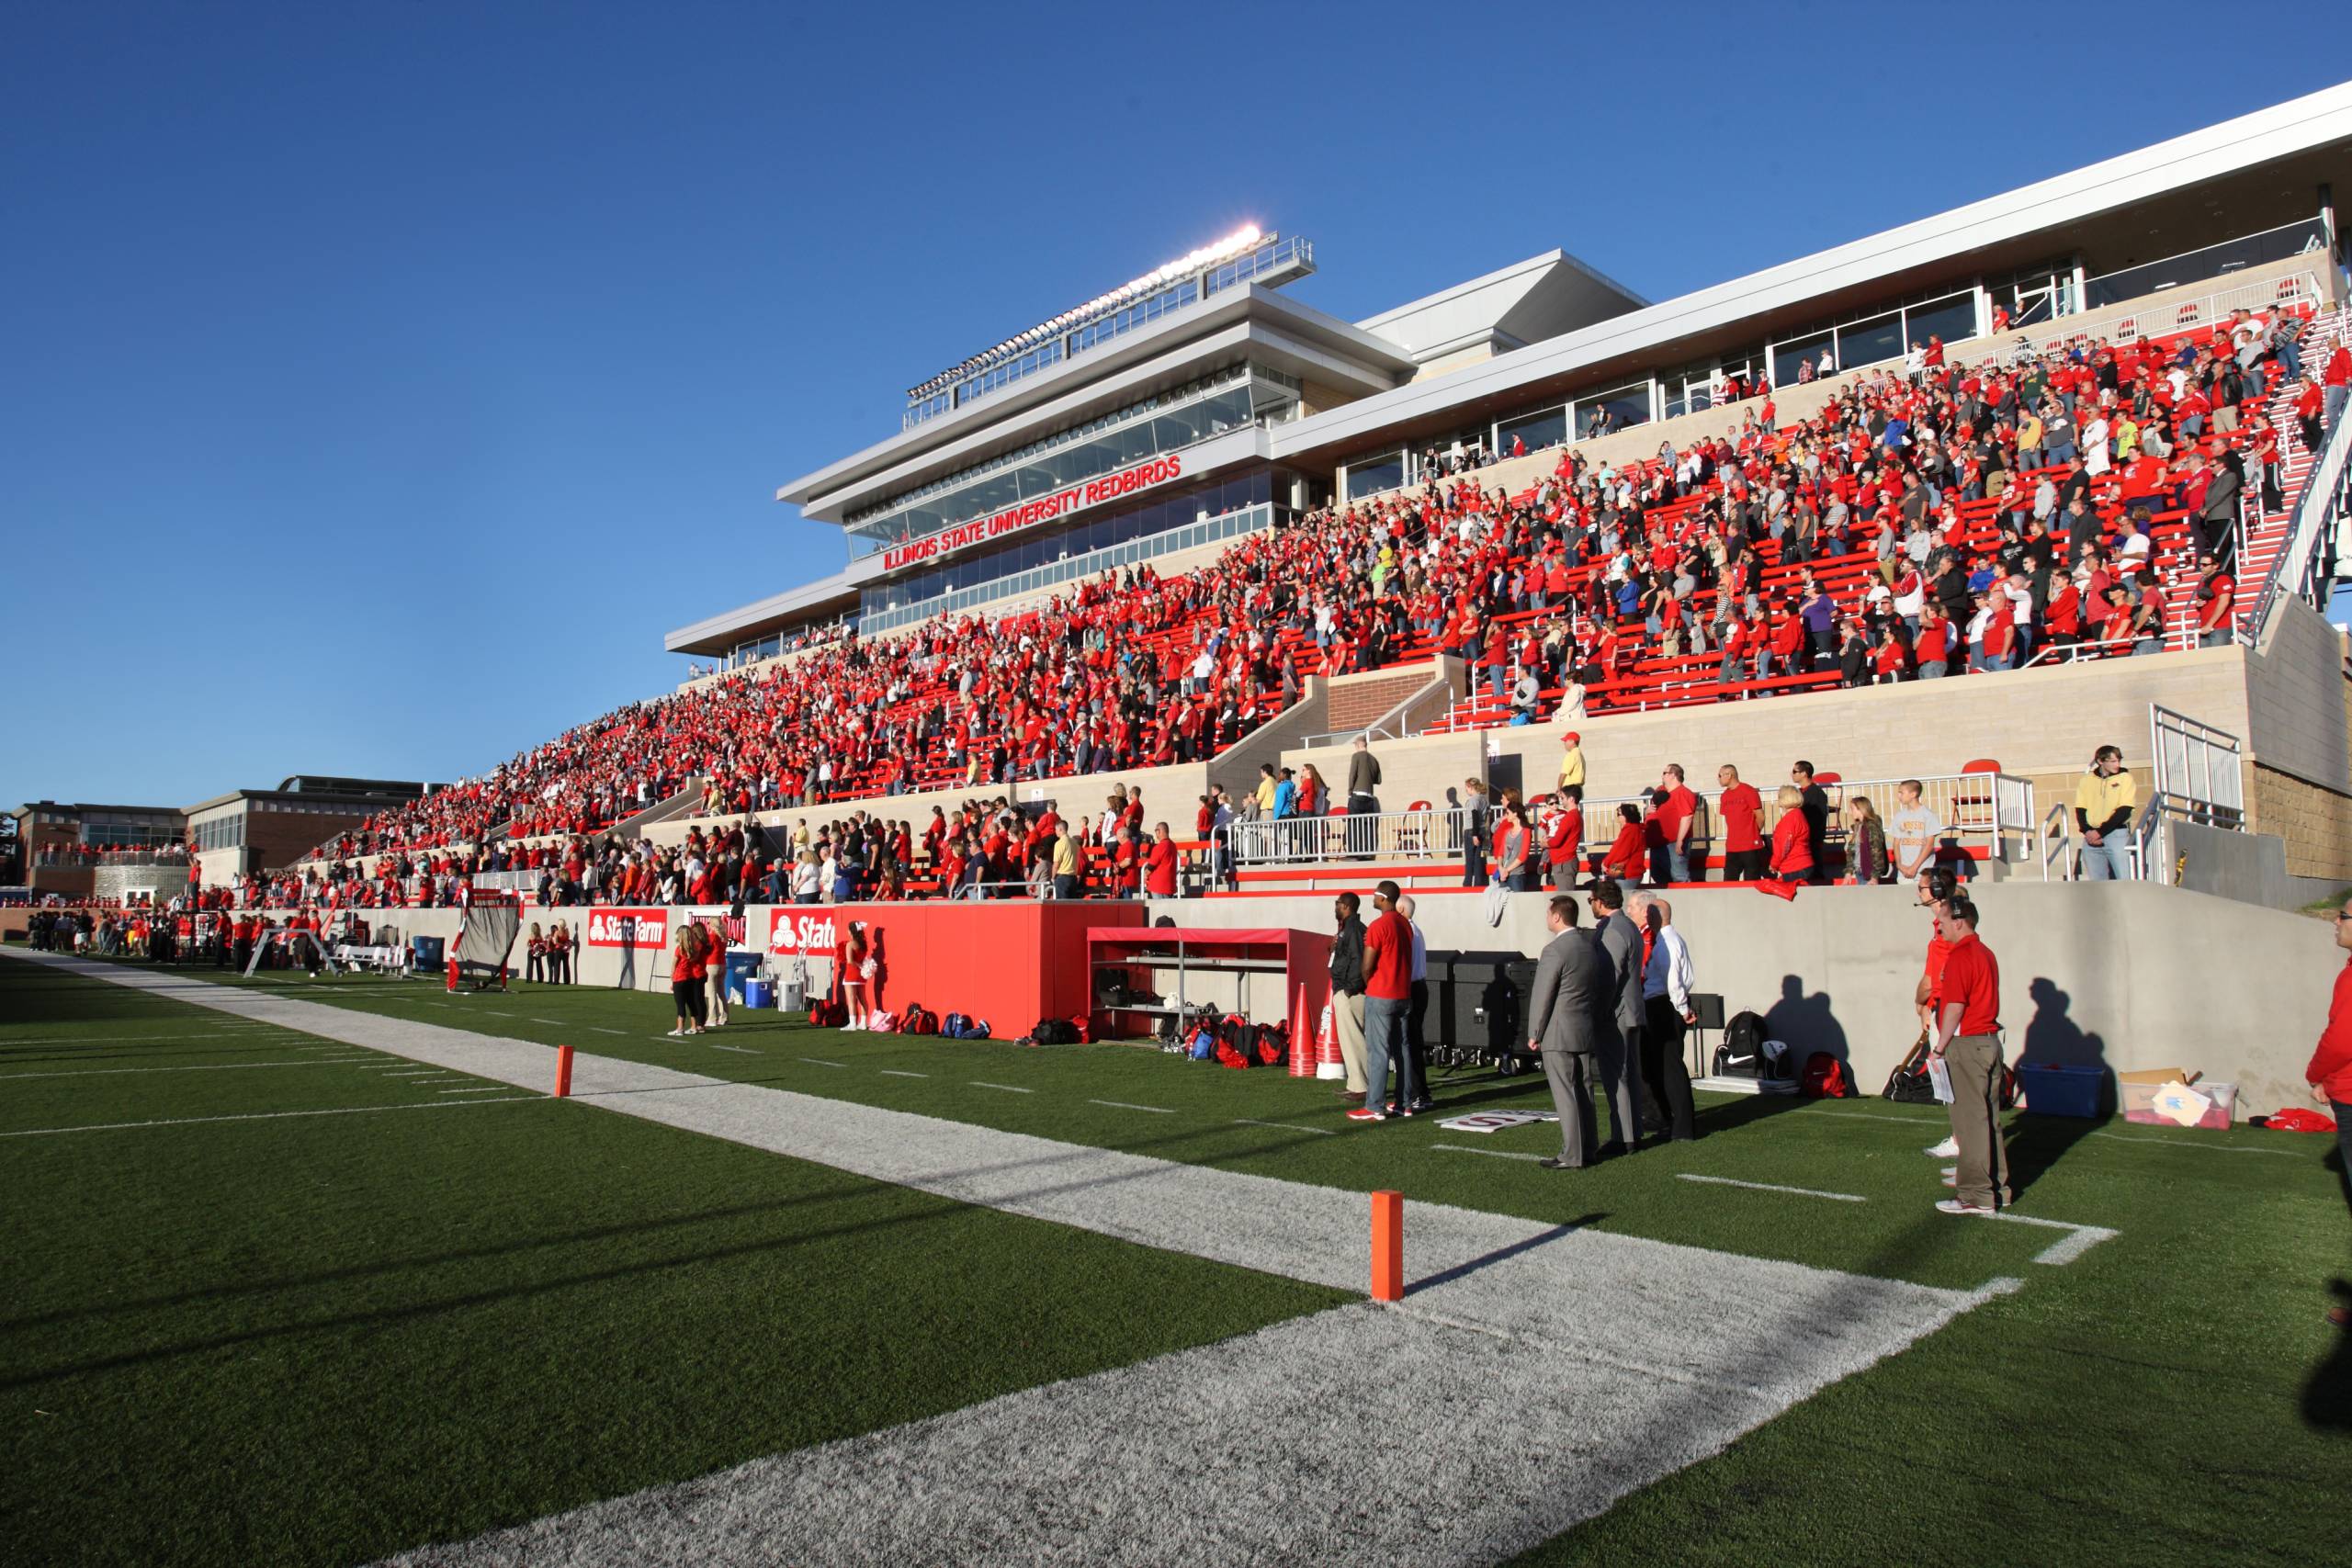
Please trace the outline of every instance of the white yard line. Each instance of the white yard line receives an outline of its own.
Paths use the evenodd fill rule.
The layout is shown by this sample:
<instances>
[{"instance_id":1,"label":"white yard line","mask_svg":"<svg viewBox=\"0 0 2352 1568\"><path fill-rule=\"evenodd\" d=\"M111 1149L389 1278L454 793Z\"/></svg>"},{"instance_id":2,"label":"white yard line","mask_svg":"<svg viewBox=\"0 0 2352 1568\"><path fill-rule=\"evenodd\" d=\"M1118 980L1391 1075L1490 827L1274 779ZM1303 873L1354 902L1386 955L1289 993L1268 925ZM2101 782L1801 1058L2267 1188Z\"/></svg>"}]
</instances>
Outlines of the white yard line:
<instances>
[{"instance_id":1,"label":"white yard line","mask_svg":"<svg viewBox=\"0 0 2352 1568\"><path fill-rule=\"evenodd\" d=\"M999 1084L971 1079L971 1087L978 1087L1010 1092L1026 1094L1035 1093L1034 1089L1023 1087Z\"/></svg>"},{"instance_id":2,"label":"white yard line","mask_svg":"<svg viewBox=\"0 0 2352 1568\"><path fill-rule=\"evenodd\" d=\"M1544 1155L1467 1145L1459 1145L1440 1143L1429 1145L1433 1149L1470 1154L1521 1161L1538 1162L1549 1156Z\"/></svg>"},{"instance_id":3,"label":"white yard line","mask_svg":"<svg viewBox=\"0 0 2352 1568\"><path fill-rule=\"evenodd\" d=\"M931 1076L925 1073L891 1069L876 1069L882 1076L892 1076L915 1078L927 1078Z\"/></svg>"},{"instance_id":4,"label":"white yard line","mask_svg":"<svg viewBox=\"0 0 2352 1568\"><path fill-rule=\"evenodd\" d=\"M554 1027L563 1027L561 1021L549 1020L542 1018L532 1017L529 1021Z\"/></svg>"},{"instance_id":5,"label":"white yard line","mask_svg":"<svg viewBox=\"0 0 2352 1568\"><path fill-rule=\"evenodd\" d=\"M1162 1114L1175 1114L1173 1108L1161 1108L1126 1102L1121 1102L1100 1100L1089 1100L1090 1103L1112 1108L1115 1108Z\"/></svg>"},{"instance_id":6,"label":"white yard line","mask_svg":"<svg viewBox=\"0 0 2352 1568\"><path fill-rule=\"evenodd\" d=\"M2004 1211L1973 1216L2004 1222L2073 1232L2035 1256L2032 1261L2045 1265L2063 1266L2075 1260L2098 1243L2117 1237L2120 1232L2108 1227L2075 1224L2018 1214Z\"/></svg>"},{"instance_id":7,"label":"white yard line","mask_svg":"<svg viewBox=\"0 0 2352 1568\"><path fill-rule=\"evenodd\" d=\"M1781 1185L1748 1181L1721 1177L1690 1173L1678 1173L1679 1179L1752 1190L1854 1202L1868 1201L1864 1196Z\"/></svg>"},{"instance_id":8,"label":"white yard line","mask_svg":"<svg viewBox=\"0 0 2352 1568\"><path fill-rule=\"evenodd\" d=\"M548 1098L540 1095L520 1095L510 1093L499 1099L444 1103L439 1101L409 1104L223 1115L23 1130L0 1133L0 1138L14 1138L174 1126L424 1110L458 1108L464 1105L504 1103Z\"/></svg>"},{"instance_id":9,"label":"white yard line","mask_svg":"<svg viewBox=\"0 0 2352 1568\"><path fill-rule=\"evenodd\" d=\"M2312 1156L2306 1150L2294 1148L2259 1148L2205 1142L2190 1138L2161 1135L2124 1134L2101 1131L2093 1133L2093 1136L2120 1143L2194 1148L2202 1152L2307 1158ZM2325 1145L2324 1141L2319 1146L2320 1152L2324 1153Z\"/></svg>"},{"instance_id":10,"label":"white yard line","mask_svg":"<svg viewBox=\"0 0 2352 1568\"><path fill-rule=\"evenodd\" d=\"M1918 1129L1930 1130L1940 1126L1949 1130L1948 1118L1940 1122L1931 1118L1905 1116L1877 1112L1821 1110L1811 1112L1816 1115L1848 1119L1898 1122Z\"/></svg>"},{"instance_id":11,"label":"white yard line","mask_svg":"<svg viewBox=\"0 0 2352 1568\"><path fill-rule=\"evenodd\" d=\"M438 1092L444 1095L467 1094L479 1094L506 1091L508 1085L487 1086L443 1089Z\"/></svg>"},{"instance_id":12,"label":"white yard line","mask_svg":"<svg viewBox=\"0 0 2352 1568\"><path fill-rule=\"evenodd\" d=\"M848 1064L822 1059L803 1057L796 1058L809 1065L819 1065L835 1068L845 1067Z\"/></svg>"},{"instance_id":13,"label":"white yard line","mask_svg":"<svg viewBox=\"0 0 2352 1568\"><path fill-rule=\"evenodd\" d=\"M588 1027L594 1032L617 1036L626 1034L624 1031L592 1025Z\"/></svg>"},{"instance_id":14,"label":"white yard line","mask_svg":"<svg viewBox=\"0 0 2352 1568\"><path fill-rule=\"evenodd\" d=\"M708 1043L713 1049L739 1054L760 1055L765 1054L755 1049L712 1043Z\"/></svg>"},{"instance_id":15,"label":"white yard line","mask_svg":"<svg viewBox=\"0 0 2352 1568\"><path fill-rule=\"evenodd\" d=\"M1235 1120L1235 1123L1272 1128L1287 1132L1307 1133L1316 1135L1337 1135L1336 1130L1241 1118Z\"/></svg>"},{"instance_id":16,"label":"white yard line","mask_svg":"<svg viewBox=\"0 0 2352 1568\"><path fill-rule=\"evenodd\" d=\"M88 1076L117 1076L131 1074L165 1073L288 1067L309 1067L364 1058L324 1059L113 1069L78 1069L59 1071L0 1074L0 1080L74 1077Z\"/></svg>"}]
</instances>

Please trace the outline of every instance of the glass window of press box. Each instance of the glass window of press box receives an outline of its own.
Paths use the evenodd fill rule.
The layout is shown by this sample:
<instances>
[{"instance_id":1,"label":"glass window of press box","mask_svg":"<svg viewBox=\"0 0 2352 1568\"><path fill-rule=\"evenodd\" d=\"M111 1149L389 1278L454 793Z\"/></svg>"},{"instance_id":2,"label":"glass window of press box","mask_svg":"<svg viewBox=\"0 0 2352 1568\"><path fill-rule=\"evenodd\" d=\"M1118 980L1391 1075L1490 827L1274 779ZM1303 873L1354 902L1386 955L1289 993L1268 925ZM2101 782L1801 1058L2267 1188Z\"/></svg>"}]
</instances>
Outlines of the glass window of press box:
<instances>
[{"instance_id":1,"label":"glass window of press box","mask_svg":"<svg viewBox=\"0 0 2352 1568\"><path fill-rule=\"evenodd\" d=\"M1300 396L1297 379L1261 365L1236 366L999 457L850 516L848 531L852 558L923 537L978 517L986 516L1256 423L1280 423L1295 416Z\"/></svg>"},{"instance_id":2,"label":"glass window of press box","mask_svg":"<svg viewBox=\"0 0 2352 1568\"><path fill-rule=\"evenodd\" d=\"M864 590L859 622L867 636L941 612L949 597L966 594L965 604L1091 576L1103 570L1220 541L1270 522L1274 476L1264 470L1202 487L1071 528L1055 531L1040 526L1032 536L1010 536L999 547ZM1251 524L1239 521L1254 511L1266 513Z\"/></svg>"}]
</instances>

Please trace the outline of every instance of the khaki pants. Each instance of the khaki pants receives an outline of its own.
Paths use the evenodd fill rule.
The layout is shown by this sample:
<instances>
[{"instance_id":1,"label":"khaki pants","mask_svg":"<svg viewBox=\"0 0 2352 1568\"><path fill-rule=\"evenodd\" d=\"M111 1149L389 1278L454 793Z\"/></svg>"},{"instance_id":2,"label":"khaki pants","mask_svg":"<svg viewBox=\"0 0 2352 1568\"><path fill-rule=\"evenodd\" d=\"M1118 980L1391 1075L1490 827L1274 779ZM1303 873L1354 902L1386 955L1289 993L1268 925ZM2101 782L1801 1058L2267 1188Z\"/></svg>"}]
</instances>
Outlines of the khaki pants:
<instances>
[{"instance_id":1,"label":"khaki pants","mask_svg":"<svg viewBox=\"0 0 2352 1568\"><path fill-rule=\"evenodd\" d=\"M1362 1094L1368 1089L1365 1069L1365 998L1362 995L1335 995L1333 998L1335 1027L1346 1071L1346 1089L1350 1094Z\"/></svg>"},{"instance_id":2,"label":"khaki pants","mask_svg":"<svg viewBox=\"0 0 2352 1568\"><path fill-rule=\"evenodd\" d=\"M1954 1097L1950 1111L1953 1135L1959 1146L1955 1196L1962 1201L1985 1207L2006 1206L2012 1201L2004 1136L2000 1128L1998 1098L2003 1053L1996 1035L1956 1037L1946 1052L1946 1063Z\"/></svg>"}]
</instances>

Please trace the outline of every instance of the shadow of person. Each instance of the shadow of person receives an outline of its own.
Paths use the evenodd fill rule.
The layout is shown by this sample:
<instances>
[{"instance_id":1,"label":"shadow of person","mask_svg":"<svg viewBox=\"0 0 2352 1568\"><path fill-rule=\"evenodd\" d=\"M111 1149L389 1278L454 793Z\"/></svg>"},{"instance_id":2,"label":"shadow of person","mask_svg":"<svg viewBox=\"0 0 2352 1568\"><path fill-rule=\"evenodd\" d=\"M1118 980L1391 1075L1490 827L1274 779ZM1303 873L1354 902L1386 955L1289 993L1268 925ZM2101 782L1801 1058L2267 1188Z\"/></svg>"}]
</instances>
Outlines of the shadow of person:
<instances>
[{"instance_id":1,"label":"shadow of person","mask_svg":"<svg viewBox=\"0 0 2352 1568\"><path fill-rule=\"evenodd\" d=\"M1792 973L1782 977L1780 997L1764 1014L1765 1036L1786 1043L1798 1067L1814 1052L1827 1052L1841 1062L1849 1061L1849 1041L1826 992L1805 993L1803 978Z\"/></svg>"},{"instance_id":2,"label":"shadow of person","mask_svg":"<svg viewBox=\"0 0 2352 1568\"><path fill-rule=\"evenodd\" d=\"M2328 1354L2314 1370L2303 1387L2300 1408L2306 1425L2322 1429L2352 1430L2352 1327L2337 1327ZM2331 1281L2328 1288L2338 1303L2337 1311L2352 1311L2352 1281L2340 1277Z\"/></svg>"},{"instance_id":3,"label":"shadow of person","mask_svg":"<svg viewBox=\"0 0 2352 1568\"><path fill-rule=\"evenodd\" d=\"M2102 1036L2085 1030L2070 1016L2071 997L2048 976L2034 976L2027 988L2035 1009L2022 1033L2022 1045L2010 1066L2095 1067L2100 1070L2098 1118L2035 1114L2030 1107L2009 1120L2007 1136L2012 1192L2020 1195L2058 1163L2067 1151L2111 1115L2114 1097Z\"/></svg>"}]
</instances>

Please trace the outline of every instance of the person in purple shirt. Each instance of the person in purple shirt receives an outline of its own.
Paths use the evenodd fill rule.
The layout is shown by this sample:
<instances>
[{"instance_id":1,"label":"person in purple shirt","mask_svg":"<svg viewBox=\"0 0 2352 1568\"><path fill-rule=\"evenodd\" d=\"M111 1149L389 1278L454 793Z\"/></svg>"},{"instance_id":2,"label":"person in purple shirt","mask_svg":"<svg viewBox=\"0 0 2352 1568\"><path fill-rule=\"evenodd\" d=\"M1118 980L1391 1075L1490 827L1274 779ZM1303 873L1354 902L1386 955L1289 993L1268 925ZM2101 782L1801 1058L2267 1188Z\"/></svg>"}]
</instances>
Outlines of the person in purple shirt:
<instances>
[{"instance_id":1,"label":"person in purple shirt","mask_svg":"<svg viewBox=\"0 0 2352 1568\"><path fill-rule=\"evenodd\" d=\"M1804 574L1800 614L1807 631L1811 655L1808 668L1816 667L1835 657L1835 603L1821 588L1809 570Z\"/></svg>"}]
</instances>

